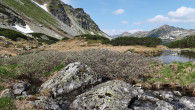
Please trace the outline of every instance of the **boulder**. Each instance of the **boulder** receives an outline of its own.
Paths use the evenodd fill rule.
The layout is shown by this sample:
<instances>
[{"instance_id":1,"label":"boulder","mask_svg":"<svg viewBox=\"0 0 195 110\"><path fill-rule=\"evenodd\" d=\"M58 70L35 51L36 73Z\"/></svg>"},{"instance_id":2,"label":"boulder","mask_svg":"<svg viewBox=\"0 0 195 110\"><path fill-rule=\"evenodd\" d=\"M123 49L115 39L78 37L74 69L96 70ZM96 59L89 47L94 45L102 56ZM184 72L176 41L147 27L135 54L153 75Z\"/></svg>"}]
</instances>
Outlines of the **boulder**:
<instances>
[{"instance_id":1,"label":"boulder","mask_svg":"<svg viewBox=\"0 0 195 110\"><path fill-rule=\"evenodd\" d=\"M179 101L179 102L184 104L189 108L193 110L195 110L195 97L187 97L186 96L182 97Z\"/></svg>"},{"instance_id":2,"label":"boulder","mask_svg":"<svg viewBox=\"0 0 195 110\"><path fill-rule=\"evenodd\" d=\"M172 101L174 99L174 95L173 92L169 91L165 91L159 90L161 91L154 91L153 94L155 96L162 100Z\"/></svg>"},{"instance_id":3,"label":"boulder","mask_svg":"<svg viewBox=\"0 0 195 110\"><path fill-rule=\"evenodd\" d=\"M70 109L73 110L121 110L128 109L128 106L131 102L131 100L134 100L138 95L136 88L131 85L120 80L112 80L114 81L109 81L105 83L99 84L89 91L78 96L77 97L70 106Z\"/></svg>"},{"instance_id":4,"label":"boulder","mask_svg":"<svg viewBox=\"0 0 195 110\"><path fill-rule=\"evenodd\" d=\"M6 89L4 90L0 93L0 98L3 97L7 97L14 98L13 90L12 92L11 89Z\"/></svg>"},{"instance_id":5,"label":"boulder","mask_svg":"<svg viewBox=\"0 0 195 110\"><path fill-rule=\"evenodd\" d=\"M30 84L25 82L20 82L22 83L17 83L11 86L11 88L3 90L0 95L0 97L9 97L14 98L18 96L27 96L27 92L26 92L29 88L31 85Z\"/></svg>"},{"instance_id":6,"label":"boulder","mask_svg":"<svg viewBox=\"0 0 195 110\"><path fill-rule=\"evenodd\" d=\"M59 107L53 99L48 97L42 96L40 98L39 96L35 102L34 100L34 104L37 108L49 110L58 110L59 108Z\"/></svg>"},{"instance_id":7,"label":"boulder","mask_svg":"<svg viewBox=\"0 0 195 110\"><path fill-rule=\"evenodd\" d=\"M176 108L172 105L162 100L161 100L157 102L156 101L157 107L153 110L176 110Z\"/></svg>"},{"instance_id":8,"label":"boulder","mask_svg":"<svg viewBox=\"0 0 195 110\"><path fill-rule=\"evenodd\" d=\"M12 86L12 90L14 95L19 96L17 95L22 95L22 92L25 92L31 85L30 84L25 82L20 82L22 83L17 83Z\"/></svg>"},{"instance_id":9,"label":"boulder","mask_svg":"<svg viewBox=\"0 0 195 110\"><path fill-rule=\"evenodd\" d=\"M102 80L98 80L97 76L96 76L94 71L91 70L91 68L84 64L80 62L76 62L68 65L60 71L58 72L56 76L47 81L43 84L42 84L40 88L40 92L43 91L48 90L46 91L51 91L52 95L55 97L59 95L66 94L70 92L79 88L84 88L85 86L93 84Z\"/></svg>"}]
</instances>

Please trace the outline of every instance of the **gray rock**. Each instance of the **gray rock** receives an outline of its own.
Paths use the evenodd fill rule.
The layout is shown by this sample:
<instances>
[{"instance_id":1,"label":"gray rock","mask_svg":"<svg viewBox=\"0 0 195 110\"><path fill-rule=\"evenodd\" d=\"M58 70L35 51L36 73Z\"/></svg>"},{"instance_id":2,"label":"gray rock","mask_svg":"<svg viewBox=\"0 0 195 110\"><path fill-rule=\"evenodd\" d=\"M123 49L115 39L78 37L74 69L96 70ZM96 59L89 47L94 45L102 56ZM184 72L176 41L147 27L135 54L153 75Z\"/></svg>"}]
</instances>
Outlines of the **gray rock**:
<instances>
[{"instance_id":1,"label":"gray rock","mask_svg":"<svg viewBox=\"0 0 195 110\"><path fill-rule=\"evenodd\" d=\"M187 97L185 96L181 98L179 102L184 104L189 108L193 110L195 110L195 97Z\"/></svg>"},{"instance_id":2,"label":"gray rock","mask_svg":"<svg viewBox=\"0 0 195 110\"><path fill-rule=\"evenodd\" d=\"M73 110L119 110L128 109L128 106L130 102L133 98L137 97L138 93L136 89L131 85L122 81L118 80L112 80L114 81L109 81L105 83L100 84L96 86L91 90L78 96L77 97L70 106L70 109Z\"/></svg>"},{"instance_id":3,"label":"gray rock","mask_svg":"<svg viewBox=\"0 0 195 110\"><path fill-rule=\"evenodd\" d=\"M58 72L57 76L47 81L43 84L41 85L40 92L44 90L46 90L51 91L54 96L62 95L63 94L68 93L79 88L84 87L88 85L93 84L99 81L96 76L94 71L91 70L91 68L84 64L80 62L74 62L76 63L72 63L67 66L60 71Z\"/></svg>"},{"instance_id":4,"label":"gray rock","mask_svg":"<svg viewBox=\"0 0 195 110\"><path fill-rule=\"evenodd\" d=\"M160 100L161 101L156 102L157 106L154 110L176 110L173 105L170 104L164 101Z\"/></svg>"},{"instance_id":5,"label":"gray rock","mask_svg":"<svg viewBox=\"0 0 195 110\"><path fill-rule=\"evenodd\" d=\"M45 40L49 40L49 38L45 35L41 35L40 37Z\"/></svg>"},{"instance_id":6,"label":"gray rock","mask_svg":"<svg viewBox=\"0 0 195 110\"><path fill-rule=\"evenodd\" d=\"M12 86L12 90L14 95L19 96L17 95L22 95L22 92L26 91L30 86L30 84L28 83L23 82L21 83L17 83Z\"/></svg>"},{"instance_id":7,"label":"gray rock","mask_svg":"<svg viewBox=\"0 0 195 110\"><path fill-rule=\"evenodd\" d=\"M7 54L3 54L2 53L1 58L8 58L8 55Z\"/></svg>"},{"instance_id":8,"label":"gray rock","mask_svg":"<svg viewBox=\"0 0 195 110\"><path fill-rule=\"evenodd\" d=\"M39 100L34 101L34 105L38 108L49 110L58 110L59 108L59 107L53 99L48 97L43 96L36 98Z\"/></svg>"},{"instance_id":9,"label":"gray rock","mask_svg":"<svg viewBox=\"0 0 195 110\"><path fill-rule=\"evenodd\" d=\"M25 46L26 51L27 50L31 50L31 47L29 46Z\"/></svg>"},{"instance_id":10,"label":"gray rock","mask_svg":"<svg viewBox=\"0 0 195 110\"><path fill-rule=\"evenodd\" d=\"M180 97L182 97L182 94L178 91L173 91L174 95Z\"/></svg>"},{"instance_id":11,"label":"gray rock","mask_svg":"<svg viewBox=\"0 0 195 110\"><path fill-rule=\"evenodd\" d=\"M174 97L174 96L173 92L169 91L164 91L160 90L162 91L155 91L154 90L153 95L163 100L172 101Z\"/></svg>"},{"instance_id":12,"label":"gray rock","mask_svg":"<svg viewBox=\"0 0 195 110\"><path fill-rule=\"evenodd\" d=\"M12 90L10 89L7 89L3 90L0 94L0 98L3 97L7 97L14 98L14 95Z\"/></svg>"}]
</instances>

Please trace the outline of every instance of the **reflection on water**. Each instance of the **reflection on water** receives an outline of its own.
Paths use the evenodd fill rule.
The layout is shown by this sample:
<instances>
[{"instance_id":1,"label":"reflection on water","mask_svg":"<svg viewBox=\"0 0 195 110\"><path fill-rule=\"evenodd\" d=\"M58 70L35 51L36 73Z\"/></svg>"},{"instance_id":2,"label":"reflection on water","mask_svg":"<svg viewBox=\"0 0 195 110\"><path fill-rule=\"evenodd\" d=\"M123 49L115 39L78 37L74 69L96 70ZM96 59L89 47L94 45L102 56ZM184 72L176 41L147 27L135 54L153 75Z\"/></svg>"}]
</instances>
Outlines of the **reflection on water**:
<instances>
[{"instance_id":1,"label":"reflection on water","mask_svg":"<svg viewBox=\"0 0 195 110\"><path fill-rule=\"evenodd\" d=\"M173 62L184 62L195 61L195 53L188 51L175 51L167 50L163 50L161 54L156 57L159 58L163 63L167 64Z\"/></svg>"}]
</instances>

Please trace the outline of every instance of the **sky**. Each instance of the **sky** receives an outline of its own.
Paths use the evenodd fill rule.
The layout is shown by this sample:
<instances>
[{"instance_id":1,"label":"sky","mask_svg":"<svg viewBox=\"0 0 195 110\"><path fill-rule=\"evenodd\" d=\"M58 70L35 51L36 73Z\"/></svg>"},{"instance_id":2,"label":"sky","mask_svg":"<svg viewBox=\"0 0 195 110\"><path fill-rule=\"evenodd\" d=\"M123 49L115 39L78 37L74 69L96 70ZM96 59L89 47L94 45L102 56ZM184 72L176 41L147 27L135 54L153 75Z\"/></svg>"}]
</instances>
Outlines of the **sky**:
<instances>
[{"instance_id":1,"label":"sky","mask_svg":"<svg viewBox=\"0 0 195 110\"><path fill-rule=\"evenodd\" d=\"M115 35L120 34L124 32L128 32L133 33L137 31L149 31L156 28L160 27L160 26L165 24L177 27L179 27L187 29L195 29L195 0L61 0L64 2L68 4L73 6L75 8L83 8L85 12L89 14L91 18L95 21L100 28L101 30L110 35Z\"/></svg>"}]
</instances>

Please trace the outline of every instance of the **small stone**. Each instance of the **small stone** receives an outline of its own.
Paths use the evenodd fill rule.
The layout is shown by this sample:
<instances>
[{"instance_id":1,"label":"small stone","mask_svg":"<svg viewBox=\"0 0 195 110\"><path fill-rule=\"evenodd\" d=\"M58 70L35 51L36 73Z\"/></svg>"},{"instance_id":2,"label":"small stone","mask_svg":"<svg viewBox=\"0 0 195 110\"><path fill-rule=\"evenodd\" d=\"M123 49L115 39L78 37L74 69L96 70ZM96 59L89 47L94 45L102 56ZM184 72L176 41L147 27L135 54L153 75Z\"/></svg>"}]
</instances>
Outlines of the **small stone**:
<instances>
[{"instance_id":1,"label":"small stone","mask_svg":"<svg viewBox=\"0 0 195 110\"><path fill-rule=\"evenodd\" d=\"M178 91L173 91L174 95L180 97L183 95Z\"/></svg>"}]
</instances>

